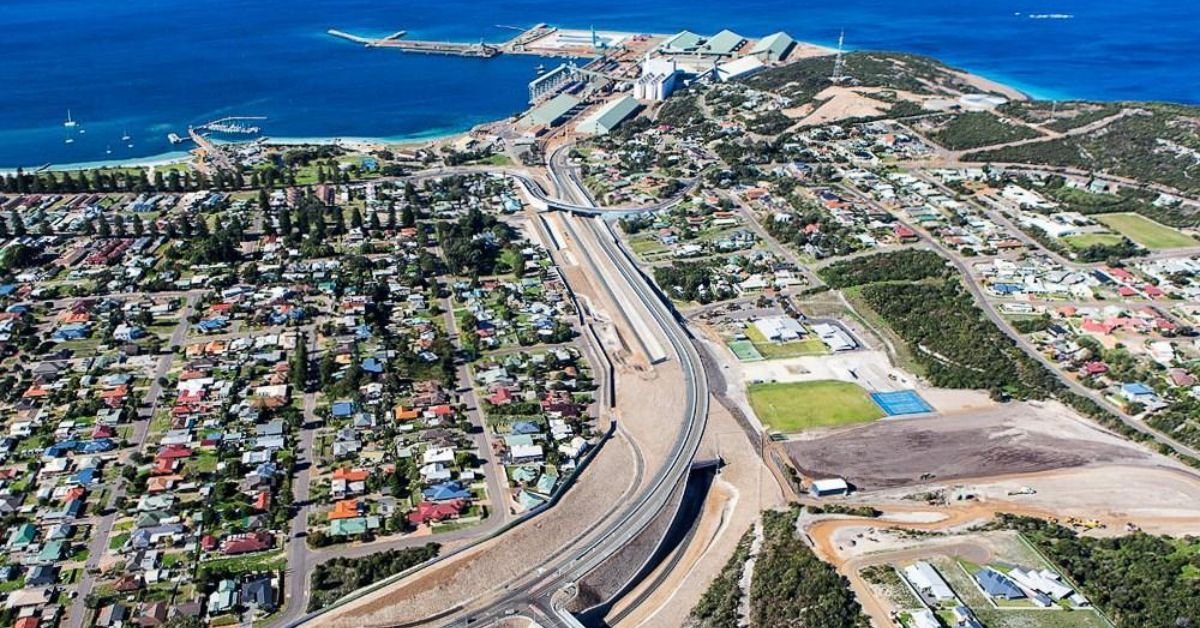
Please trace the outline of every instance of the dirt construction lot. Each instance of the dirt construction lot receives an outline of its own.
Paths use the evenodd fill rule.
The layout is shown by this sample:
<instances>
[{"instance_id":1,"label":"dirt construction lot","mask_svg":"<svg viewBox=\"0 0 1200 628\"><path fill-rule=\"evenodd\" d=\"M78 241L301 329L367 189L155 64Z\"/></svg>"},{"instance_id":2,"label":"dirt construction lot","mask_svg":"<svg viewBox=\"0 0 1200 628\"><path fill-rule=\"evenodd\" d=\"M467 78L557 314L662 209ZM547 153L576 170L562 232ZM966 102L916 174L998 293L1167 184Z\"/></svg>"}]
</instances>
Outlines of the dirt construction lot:
<instances>
[{"instance_id":1,"label":"dirt construction lot","mask_svg":"<svg viewBox=\"0 0 1200 628\"><path fill-rule=\"evenodd\" d=\"M939 417L885 420L862 426L829 431L785 443L785 449L801 473L813 477L842 476L862 490L889 488L928 482L1026 473L1104 463L1136 464L1151 461L1151 453L1076 418L1071 411L1056 403L1041 404L1011 403L986 410Z\"/></svg>"}]
</instances>

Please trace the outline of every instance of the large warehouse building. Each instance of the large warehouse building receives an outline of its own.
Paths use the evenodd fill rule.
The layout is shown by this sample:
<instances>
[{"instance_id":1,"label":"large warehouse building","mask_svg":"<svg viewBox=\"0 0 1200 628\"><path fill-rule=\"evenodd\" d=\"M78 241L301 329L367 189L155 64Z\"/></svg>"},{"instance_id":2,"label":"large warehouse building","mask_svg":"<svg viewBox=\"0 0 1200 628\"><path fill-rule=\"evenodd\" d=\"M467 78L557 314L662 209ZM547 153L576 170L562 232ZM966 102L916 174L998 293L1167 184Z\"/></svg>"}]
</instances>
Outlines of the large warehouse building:
<instances>
[{"instance_id":1,"label":"large warehouse building","mask_svg":"<svg viewBox=\"0 0 1200 628\"><path fill-rule=\"evenodd\" d=\"M579 99L569 94L560 94L530 111L520 122L524 127L542 127L547 128L559 125L575 113L581 102Z\"/></svg>"},{"instance_id":2,"label":"large warehouse building","mask_svg":"<svg viewBox=\"0 0 1200 628\"><path fill-rule=\"evenodd\" d=\"M592 114L578 124L576 128L576 132L598 135L606 135L627 119L636 113L640 106L638 102L633 97L626 95L605 104Z\"/></svg>"},{"instance_id":3,"label":"large warehouse building","mask_svg":"<svg viewBox=\"0 0 1200 628\"><path fill-rule=\"evenodd\" d=\"M783 61L795 45L794 39L784 32L778 32L761 39L749 50L749 55L759 57L766 63Z\"/></svg>"}]
</instances>

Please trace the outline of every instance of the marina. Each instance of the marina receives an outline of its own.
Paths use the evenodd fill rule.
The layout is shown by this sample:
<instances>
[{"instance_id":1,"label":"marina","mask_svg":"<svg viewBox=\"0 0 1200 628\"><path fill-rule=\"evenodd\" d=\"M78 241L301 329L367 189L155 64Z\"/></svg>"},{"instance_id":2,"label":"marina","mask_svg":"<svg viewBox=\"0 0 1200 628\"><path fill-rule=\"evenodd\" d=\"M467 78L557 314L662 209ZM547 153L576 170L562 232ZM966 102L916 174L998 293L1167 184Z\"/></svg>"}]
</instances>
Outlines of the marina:
<instances>
[{"instance_id":1,"label":"marina","mask_svg":"<svg viewBox=\"0 0 1200 628\"><path fill-rule=\"evenodd\" d=\"M229 116L200 125L195 128L205 131L227 134L245 134L252 135L261 133L261 127L254 125L247 125L242 123L249 121L262 121L268 119L264 116Z\"/></svg>"}]
</instances>

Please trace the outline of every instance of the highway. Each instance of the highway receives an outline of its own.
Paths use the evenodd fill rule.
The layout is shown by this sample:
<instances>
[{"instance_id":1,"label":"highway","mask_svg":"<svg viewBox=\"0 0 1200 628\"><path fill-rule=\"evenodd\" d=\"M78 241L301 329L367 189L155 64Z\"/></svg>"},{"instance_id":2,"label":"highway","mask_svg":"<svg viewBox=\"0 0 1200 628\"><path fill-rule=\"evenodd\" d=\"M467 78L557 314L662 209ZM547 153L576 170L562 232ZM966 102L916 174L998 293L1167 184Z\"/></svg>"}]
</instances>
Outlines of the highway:
<instances>
[{"instance_id":1,"label":"highway","mask_svg":"<svg viewBox=\"0 0 1200 628\"><path fill-rule=\"evenodd\" d=\"M574 547L525 577L505 585L507 593L482 607L457 613L442 625L461 625L464 620L473 625L484 625L517 614L529 615L543 625L574 626L582 625L562 606L559 591L571 592L578 581L636 538L670 505L677 488L687 479L707 421L709 392L700 358L687 333L670 309L636 268L604 223L594 219L586 219L583 228L589 230L600 247L599 262L611 264L645 307L669 343L680 364L685 392L685 407L678 435L666 464L655 473L646 489L625 507L621 514L588 542ZM578 191L578 183L558 169L552 160L551 177L565 200L551 199L555 207L590 206L590 199ZM533 180L525 178L525 184L529 187Z\"/></svg>"},{"instance_id":2,"label":"highway","mask_svg":"<svg viewBox=\"0 0 1200 628\"><path fill-rule=\"evenodd\" d=\"M688 335L671 310L637 269L603 221L583 218L581 229L586 229L600 247L599 258L592 263L610 264L630 287L667 339L683 373L685 396L685 407L679 432L666 465L656 472L647 489L598 535L585 544L575 546L526 577L505 585L505 590L511 592L477 609L459 612L443 626L461 626L462 621L482 626L515 615L527 615L545 626L583 626L563 606L578 581L640 535L667 507L680 484L686 482L708 417L708 383L698 354ZM565 162L551 158L550 175L562 198L550 199L550 204L558 209L579 207L595 210L594 206L575 178L565 169ZM530 178L520 178L523 184L548 199ZM588 251L576 251L586 256Z\"/></svg>"},{"instance_id":3,"label":"highway","mask_svg":"<svg viewBox=\"0 0 1200 628\"><path fill-rule=\"evenodd\" d=\"M699 180L687 181L683 190L672 197L653 204L637 206L599 207L585 193L580 197L582 200L553 197L547 194L539 183L526 171L513 168L500 168L489 166L459 166L455 167L443 167L420 171L393 180L417 181L456 175L489 174L506 176L520 182L531 197L538 203L562 211L585 216L599 216L641 212L650 212L669 209L686 199L688 192L698 184ZM556 169L561 170L563 178L575 178L569 172L565 154L570 145L566 145L556 150L550 157L551 173Z\"/></svg>"},{"instance_id":4,"label":"highway","mask_svg":"<svg viewBox=\"0 0 1200 628\"><path fill-rule=\"evenodd\" d=\"M684 412L680 418L680 430L665 464L654 473L641 493L615 503L613 508L624 507L601 531L557 553L550 561L530 570L482 599L479 605L457 608L437 619L441 625L482 625L518 614L531 615L544 625L580 626L574 617L555 603L559 592L572 589L574 584L636 538L672 504L677 490L689 477L693 459L699 446L708 414L709 392L700 358L687 333L666 301L660 297L637 268L604 222L594 217L612 212L649 211L669 207L679 202L685 195L652 206L616 209L599 209L581 189L581 185L565 171L565 159L556 166L552 163L550 174L560 196L551 198L528 172L510 169L447 168L419 173L407 178L415 179L473 173L487 173L511 177L522 184L531 197L554 209L584 216L582 225L600 249L592 263L609 263L650 314L652 326L666 338L680 365L685 396ZM319 614L312 614L282 622L287 625L319 621ZM579 255L593 254L579 249Z\"/></svg>"}]
</instances>

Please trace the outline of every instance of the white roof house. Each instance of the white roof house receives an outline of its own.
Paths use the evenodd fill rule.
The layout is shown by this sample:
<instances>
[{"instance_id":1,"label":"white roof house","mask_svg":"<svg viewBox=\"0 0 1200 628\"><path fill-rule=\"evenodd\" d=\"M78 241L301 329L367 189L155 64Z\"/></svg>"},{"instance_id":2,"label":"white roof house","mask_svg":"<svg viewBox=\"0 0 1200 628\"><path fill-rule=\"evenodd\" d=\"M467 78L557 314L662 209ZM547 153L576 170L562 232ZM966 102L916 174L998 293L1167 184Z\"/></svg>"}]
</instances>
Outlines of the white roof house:
<instances>
[{"instance_id":1,"label":"white roof house","mask_svg":"<svg viewBox=\"0 0 1200 628\"><path fill-rule=\"evenodd\" d=\"M940 602L955 599L955 595L949 586L933 566L926 562L920 561L903 569L905 577L917 591L929 596Z\"/></svg>"},{"instance_id":2,"label":"white roof house","mask_svg":"<svg viewBox=\"0 0 1200 628\"><path fill-rule=\"evenodd\" d=\"M806 333L802 325L793 318L782 316L775 316L760 319L754 322L755 327L767 340L784 342L797 340Z\"/></svg>"},{"instance_id":3,"label":"white roof house","mask_svg":"<svg viewBox=\"0 0 1200 628\"><path fill-rule=\"evenodd\" d=\"M916 628L941 628L942 624L931 610L927 609L921 609L910 614L912 625Z\"/></svg>"},{"instance_id":4,"label":"white roof house","mask_svg":"<svg viewBox=\"0 0 1200 628\"><path fill-rule=\"evenodd\" d=\"M543 457L543 448L539 445L534 444L532 445L521 444L510 447L510 455L513 460L521 460L538 459Z\"/></svg>"},{"instance_id":5,"label":"white roof house","mask_svg":"<svg viewBox=\"0 0 1200 628\"><path fill-rule=\"evenodd\" d=\"M450 463L454 461L455 457L455 451L453 447L431 447L423 453L423 463L427 465L438 463Z\"/></svg>"}]
</instances>

